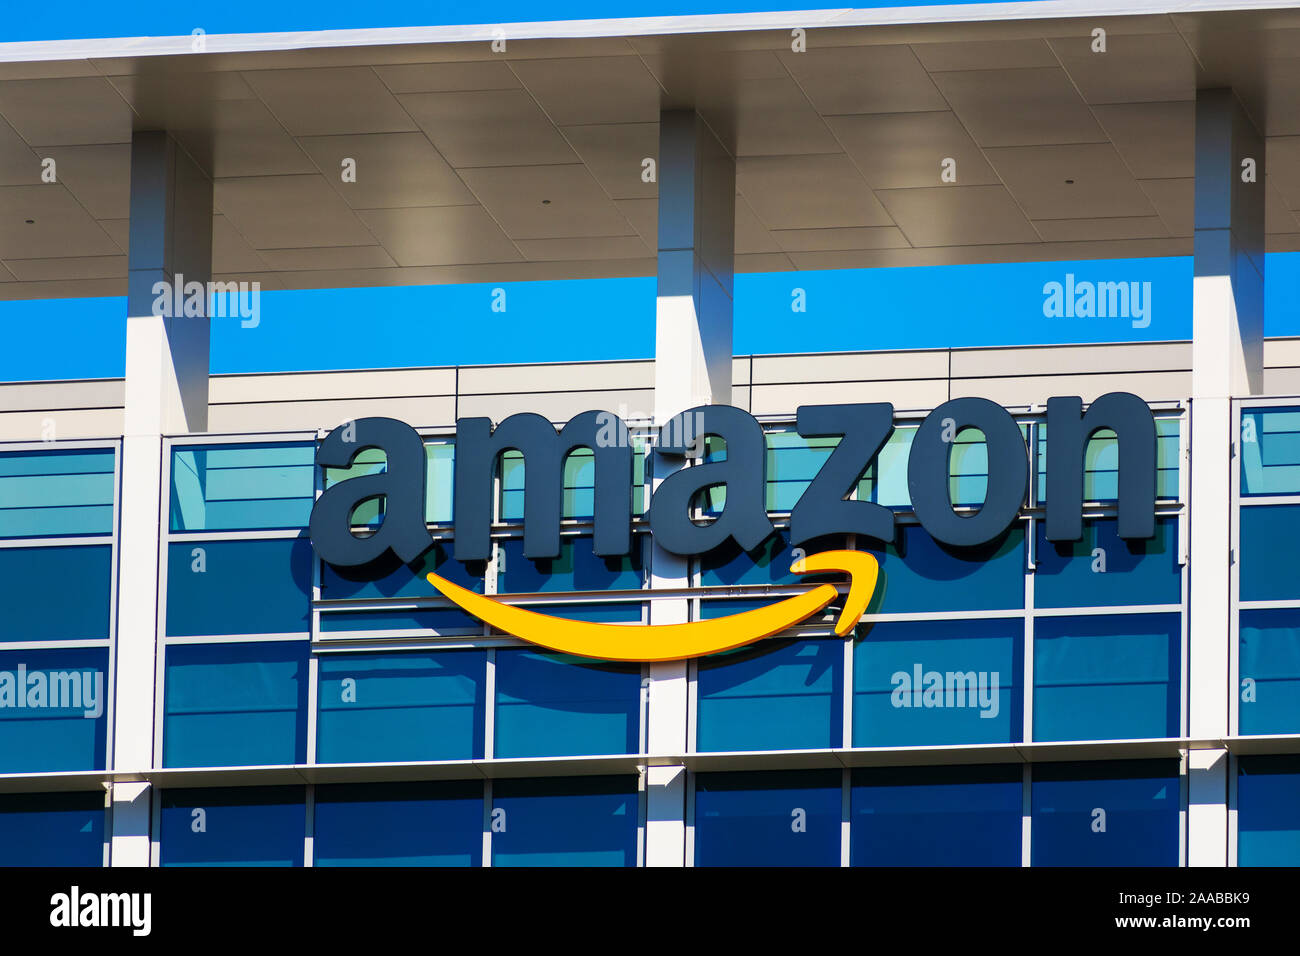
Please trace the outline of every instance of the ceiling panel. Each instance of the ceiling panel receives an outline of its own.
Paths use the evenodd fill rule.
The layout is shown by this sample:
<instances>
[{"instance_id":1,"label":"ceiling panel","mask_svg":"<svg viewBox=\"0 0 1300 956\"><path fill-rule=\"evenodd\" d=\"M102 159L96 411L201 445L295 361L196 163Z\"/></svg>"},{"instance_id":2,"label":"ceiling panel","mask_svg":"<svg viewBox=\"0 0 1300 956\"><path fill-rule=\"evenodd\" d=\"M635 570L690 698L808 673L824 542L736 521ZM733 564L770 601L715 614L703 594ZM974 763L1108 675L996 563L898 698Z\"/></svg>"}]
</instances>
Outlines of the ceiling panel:
<instances>
[{"instance_id":1,"label":"ceiling panel","mask_svg":"<svg viewBox=\"0 0 1300 956\"><path fill-rule=\"evenodd\" d=\"M212 258L213 274L257 273L267 269L267 263L262 257L239 233L224 215L216 214L213 218ZM112 224L104 223L106 228L119 222L126 224L126 220L115 220ZM125 245L126 240L125 231L120 242Z\"/></svg>"},{"instance_id":2,"label":"ceiling panel","mask_svg":"<svg viewBox=\"0 0 1300 956\"><path fill-rule=\"evenodd\" d=\"M910 47L904 45L826 48L811 47L804 53L785 51L780 54L781 60L820 114L904 112L947 109L947 104Z\"/></svg>"},{"instance_id":3,"label":"ceiling panel","mask_svg":"<svg viewBox=\"0 0 1300 956\"><path fill-rule=\"evenodd\" d=\"M5 265L17 280L34 282L58 280L109 279L125 278L127 274L127 258L122 254L108 256L13 259L6 259Z\"/></svg>"},{"instance_id":4,"label":"ceiling panel","mask_svg":"<svg viewBox=\"0 0 1300 956\"><path fill-rule=\"evenodd\" d=\"M847 156L841 153L830 155L740 158L737 164L737 186L763 224L770 229L875 226L892 224L888 215Z\"/></svg>"},{"instance_id":5,"label":"ceiling panel","mask_svg":"<svg viewBox=\"0 0 1300 956\"><path fill-rule=\"evenodd\" d=\"M405 206L460 205L474 202L473 196L455 172L436 151L422 132L411 132L298 138L299 144L315 163L325 178L352 208L376 208ZM343 182L343 159L355 159L355 181Z\"/></svg>"},{"instance_id":6,"label":"ceiling panel","mask_svg":"<svg viewBox=\"0 0 1300 956\"><path fill-rule=\"evenodd\" d=\"M0 81L0 114L33 147L64 145L129 142L132 128L132 113L127 104L108 81L101 77L72 77L38 80L18 80Z\"/></svg>"},{"instance_id":7,"label":"ceiling panel","mask_svg":"<svg viewBox=\"0 0 1300 956\"><path fill-rule=\"evenodd\" d=\"M881 226L866 228L842 228L791 230L775 230L771 234L782 250L790 253L891 248L904 248L909 246L906 238L896 226Z\"/></svg>"},{"instance_id":8,"label":"ceiling panel","mask_svg":"<svg viewBox=\"0 0 1300 956\"><path fill-rule=\"evenodd\" d=\"M41 159L4 120L0 117L0 185L32 185L41 183Z\"/></svg>"},{"instance_id":9,"label":"ceiling panel","mask_svg":"<svg viewBox=\"0 0 1300 956\"><path fill-rule=\"evenodd\" d=\"M400 266L444 265L517 261L522 258L516 248L481 206L468 205L399 209L362 210L360 216Z\"/></svg>"},{"instance_id":10,"label":"ceiling panel","mask_svg":"<svg viewBox=\"0 0 1300 956\"><path fill-rule=\"evenodd\" d=\"M116 255L121 251L103 229L80 205L63 185L56 183L27 186L0 186L0 259L78 257Z\"/></svg>"},{"instance_id":11,"label":"ceiling panel","mask_svg":"<svg viewBox=\"0 0 1300 956\"><path fill-rule=\"evenodd\" d=\"M1107 35L1105 52L1092 52L1092 38L1057 38L1048 41L1085 100L1092 104L1185 100L1194 98L1196 87L1196 62L1182 37L1173 32L1164 34L1127 35Z\"/></svg>"},{"instance_id":12,"label":"ceiling panel","mask_svg":"<svg viewBox=\"0 0 1300 956\"><path fill-rule=\"evenodd\" d=\"M911 47L922 64L929 72L1046 67L1055 67L1059 65L1054 53L1042 38L1018 38L1014 39L955 42L915 43Z\"/></svg>"},{"instance_id":13,"label":"ceiling panel","mask_svg":"<svg viewBox=\"0 0 1300 956\"><path fill-rule=\"evenodd\" d=\"M1013 147L987 150L987 154L1008 189L1031 220L1128 217L1154 215L1154 210L1113 147L1109 143L1062 146Z\"/></svg>"},{"instance_id":14,"label":"ceiling panel","mask_svg":"<svg viewBox=\"0 0 1300 956\"><path fill-rule=\"evenodd\" d=\"M1113 218L1034 220L1034 226L1045 241L1098 241L1155 238L1167 237L1169 233L1162 220L1157 215Z\"/></svg>"},{"instance_id":15,"label":"ceiling panel","mask_svg":"<svg viewBox=\"0 0 1300 956\"><path fill-rule=\"evenodd\" d=\"M518 248L529 261L571 261L617 259L642 259L655 254L638 236L620 237L539 239L517 241Z\"/></svg>"},{"instance_id":16,"label":"ceiling panel","mask_svg":"<svg viewBox=\"0 0 1300 956\"><path fill-rule=\"evenodd\" d=\"M399 100L444 157L453 167L502 166L525 164L572 163L576 157L561 135L528 93L522 90L402 94Z\"/></svg>"},{"instance_id":17,"label":"ceiling panel","mask_svg":"<svg viewBox=\"0 0 1300 956\"><path fill-rule=\"evenodd\" d=\"M647 158L658 159L659 126L657 121L651 123L568 126L561 131L608 196L617 199L651 198L657 196L657 182L643 182L643 160Z\"/></svg>"},{"instance_id":18,"label":"ceiling panel","mask_svg":"<svg viewBox=\"0 0 1300 956\"><path fill-rule=\"evenodd\" d=\"M1044 69L1006 69L950 72L934 74L935 81L962 122L981 147L992 147L1056 143L1102 142L1106 136L1062 69Z\"/></svg>"},{"instance_id":19,"label":"ceiling panel","mask_svg":"<svg viewBox=\"0 0 1300 956\"><path fill-rule=\"evenodd\" d=\"M212 104L210 113L200 121L192 117L188 120L194 124L173 127L173 133L202 166L218 178L314 173L317 169L262 102L256 99L242 100L235 99Z\"/></svg>"},{"instance_id":20,"label":"ceiling panel","mask_svg":"<svg viewBox=\"0 0 1300 956\"><path fill-rule=\"evenodd\" d=\"M244 74L245 79L292 135L301 136L329 134L398 132L412 130L416 127L394 96L370 67L253 71Z\"/></svg>"},{"instance_id":21,"label":"ceiling panel","mask_svg":"<svg viewBox=\"0 0 1300 956\"><path fill-rule=\"evenodd\" d=\"M771 232L760 222L750 205L743 196L737 195L735 199L735 216L734 249L735 256L763 253L779 253L784 251Z\"/></svg>"},{"instance_id":22,"label":"ceiling panel","mask_svg":"<svg viewBox=\"0 0 1300 956\"><path fill-rule=\"evenodd\" d=\"M878 197L913 246L953 246L1037 241L1039 237L1005 188L995 185L952 186L878 191Z\"/></svg>"},{"instance_id":23,"label":"ceiling panel","mask_svg":"<svg viewBox=\"0 0 1300 956\"><path fill-rule=\"evenodd\" d=\"M320 175L293 175L243 178L217 181L214 186L214 204L230 221L255 249L300 248L315 246L351 246L373 244L375 240L357 217Z\"/></svg>"},{"instance_id":24,"label":"ceiling panel","mask_svg":"<svg viewBox=\"0 0 1300 956\"><path fill-rule=\"evenodd\" d=\"M636 55L567 59L523 60L512 63L512 69L556 125L658 121L662 92L654 77Z\"/></svg>"},{"instance_id":25,"label":"ceiling panel","mask_svg":"<svg viewBox=\"0 0 1300 956\"><path fill-rule=\"evenodd\" d=\"M997 175L951 111L827 117L827 123L872 188L901 188L940 185L943 160L955 159L956 182L966 185L997 183Z\"/></svg>"},{"instance_id":26,"label":"ceiling panel","mask_svg":"<svg viewBox=\"0 0 1300 956\"><path fill-rule=\"evenodd\" d=\"M840 148L825 122L813 108L795 82L787 76L746 80L739 89L724 97L711 93L699 103L699 110L724 145L736 156L784 155L839 152Z\"/></svg>"},{"instance_id":27,"label":"ceiling panel","mask_svg":"<svg viewBox=\"0 0 1300 956\"><path fill-rule=\"evenodd\" d=\"M463 177L483 205L512 239L562 238L633 235L635 231L582 164L565 165L482 168L461 170Z\"/></svg>"},{"instance_id":28,"label":"ceiling panel","mask_svg":"<svg viewBox=\"0 0 1300 956\"><path fill-rule=\"evenodd\" d=\"M657 220L658 198L652 199L614 200L616 206L651 250L657 249Z\"/></svg>"},{"instance_id":29,"label":"ceiling panel","mask_svg":"<svg viewBox=\"0 0 1300 956\"><path fill-rule=\"evenodd\" d=\"M376 73L393 93L440 92L508 89L519 88L520 82L505 60L497 59L477 62L427 63L389 65L375 67Z\"/></svg>"},{"instance_id":30,"label":"ceiling panel","mask_svg":"<svg viewBox=\"0 0 1300 956\"><path fill-rule=\"evenodd\" d=\"M1266 142L1266 172L1270 187L1277 189L1290 209L1300 209L1300 136L1269 138Z\"/></svg>"},{"instance_id":31,"label":"ceiling panel","mask_svg":"<svg viewBox=\"0 0 1300 956\"><path fill-rule=\"evenodd\" d=\"M1094 113L1133 174L1138 178L1174 178L1194 175L1195 101L1161 103L1142 103L1096 106Z\"/></svg>"},{"instance_id":32,"label":"ceiling panel","mask_svg":"<svg viewBox=\"0 0 1300 956\"><path fill-rule=\"evenodd\" d=\"M1194 180L1190 178L1171 178L1169 179L1150 179L1138 181L1140 186L1174 237L1191 237L1194 231Z\"/></svg>"},{"instance_id":33,"label":"ceiling panel","mask_svg":"<svg viewBox=\"0 0 1300 956\"><path fill-rule=\"evenodd\" d=\"M262 251L261 255L270 269L279 271L357 269L362 268L394 268L397 264L381 245L327 247L300 249L275 249Z\"/></svg>"},{"instance_id":34,"label":"ceiling panel","mask_svg":"<svg viewBox=\"0 0 1300 956\"><path fill-rule=\"evenodd\" d=\"M86 210L96 219L119 219L129 216L130 196L130 144L110 144L104 145L51 147L42 151L50 158L54 159L57 179L67 187Z\"/></svg>"}]
</instances>

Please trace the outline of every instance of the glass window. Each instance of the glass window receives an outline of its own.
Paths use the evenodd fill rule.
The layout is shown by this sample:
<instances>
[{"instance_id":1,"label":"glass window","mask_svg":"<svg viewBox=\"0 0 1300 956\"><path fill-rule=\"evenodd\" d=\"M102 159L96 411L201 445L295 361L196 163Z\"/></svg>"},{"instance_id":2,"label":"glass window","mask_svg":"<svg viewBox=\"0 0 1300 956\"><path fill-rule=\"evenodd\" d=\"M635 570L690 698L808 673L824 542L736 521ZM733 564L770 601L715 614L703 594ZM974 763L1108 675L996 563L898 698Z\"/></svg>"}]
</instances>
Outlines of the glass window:
<instances>
[{"instance_id":1,"label":"glass window","mask_svg":"<svg viewBox=\"0 0 1300 956\"><path fill-rule=\"evenodd\" d=\"M105 834L105 797L102 791L95 792L21 793L0 795L0 866L43 867L103 867Z\"/></svg>"},{"instance_id":2,"label":"glass window","mask_svg":"<svg viewBox=\"0 0 1300 956\"><path fill-rule=\"evenodd\" d=\"M838 866L840 862L842 786L839 770L800 772L704 773L695 776L694 857L695 866Z\"/></svg>"},{"instance_id":3,"label":"glass window","mask_svg":"<svg viewBox=\"0 0 1300 956\"><path fill-rule=\"evenodd\" d=\"M167 599L167 634L171 636L197 636L266 633L307 633L310 629L310 605L312 590L312 551L309 539L302 538L234 541L190 541L168 544Z\"/></svg>"},{"instance_id":4,"label":"glass window","mask_svg":"<svg viewBox=\"0 0 1300 956\"><path fill-rule=\"evenodd\" d=\"M315 793L314 824L314 866L475 866L481 864L483 837L483 785L478 780L397 784L317 786Z\"/></svg>"},{"instance_id":5,"label":"glass window","mask_svg":"<svg viewBox=\"0 0 1300 956\"><path fill-rule=\"evenodd\" d=\"M377 600L389 598L434 598L437 593L425 576L431 572L479 594L484 592L483 562L467 564L452 559L452 543L440 541L409 565L403 563L382 577L375 577L374 568L351 569L334 567L322 561L321 600Z\"/></svg>"},{"instance_id":6,"label":"glass window","mask_svg":"<svg viewBox=\"0 0 1300 956\"><path fill-rule=\"evenodd\" d=\"M204 789L164 790L161 795L160 862L161 866L303 866L306 825L304 791L303 787L246 787L237 789Z\"/></svg>"},{"instance_id":7,"label":"glass window","mask_svg":"<svg viewBox=\"0 0 1300 956\"><path fill-rule=\"evenodd\" d=\"M453 515L454 444L451 440L425 440L426 467L425 519L428 524L449 524ZM382 449L371 448L360 451L348 468L325 468L324 485L327 489L342 481L363 475L384 473L386 466L386 456ZM377 526L384 512L384 502L382 497L361 502L353 513L352 520L354 526Z\"/></svg>"},{"instance_id":8,"label":"glass window","mask_svg":"<svg viewBox=\"0 0 1300 956\"><path fill-rule=\"evenodd\" d=\"M1099 429L1090 439L1085 450L1084 463L1084 500L1102 502L1118 500L1118 441L1113 429ZM1157 418L1155 422L1157 437L1157 498L1176 500L1179 496L1179 441L1181 422L1176 418ZM1041 503L1047 500L1046 484L1047 426L1043 422L1038 430L1037 469L1037 500Z\"/></svg>"},{"instance_id":9,"label":"glass window","mask_svg":"<svg viewBox=\"0 0 1300 956\"><path fill-rule=\"evenodd\" d=\"M115 452L111 449L68 449L0 453L0 538L112 534L115 475Z\"/></svg>"},{"instance_id":10,"label":"glass window","mask_svg":"<svg viewBox=\"0 0 1300 956\"><path fill-rule=\"evenodd\" d=\"M1240 617L1239 698L1239 733L1244 734L1300 733L1300 609L1243 610Z\"/></svg>"},{"instance_id":11,"label":"glass window","mask_svg":"<svg viewBox=\"0 0 1300 956\"><path fill-rule=\"evenodd\" d=\"M844 641L837 639L798 641L767 639L734 651L700 659L697 678L697 748L698 752L829 748L841 746L842 734Z\"/></svg>"},{"instance_id":12,"label":"glass window","mask_svg":"<svg viewBox=\"0 0 1300 956\"><path fill-rule=\"evenodd\" d=\"M494 757L522 757L635 753L639 745L640 666L587 661L565 655L524 650L497 650L495 668L496 695Z\"/></svg>"},{"instance_id":13,"label":"glass window","mask_svg":"<svg viewBox=\"0 0 1300 956\"><path fill-rule=\"evenodd\" d=\"M443 609L420 609L404 608L393 610L356 611L321 608L320 633L372 632L379 631L425 629L441 634L470 632L477 635L482 633L482 623L471 616L459 611Z\"/></svg>"},{"instance_id":14,"label":"glass window","mask_svg":"<svg viewBox=\"0 0 1300 956\"><path fill-rule=\"evenodd\" d=\"M874 613L1017 609L1024 607L1024 527L1017 523L999 540L978 548L954 548L939 544L920 525L899 525L897 542L876 553L880 563L880 578L868 611Z\"/></svg>"},{"instance_id":15,"label":"glass window","mask_svg":"<svg viewBox=\"0 0 1300 956\"><path fill-rule=\"evenodd\" d=\"M112 547L107 545L0 549L0 627L0 641L69 640L105 639L109 638L112 577Z\"/></svg>"},{"instance_id":16,"label":"glass window","mask_svg":"<svg viewBox=\"0 0 1300 956\"><path fill-rule=\"evenodd\" d=\"M779 531L771 534L753 551L745 552L730 539L720 546L700 556L700 585L707 587L757 584L770 585L788 585L823 580L823 576L801 576L790 573L790 567L794 559L786 532Z\"/></svg>"},{"instance_id":17,"label":"glass window","mask_svg":"<svg viewBox=\"0 0 1300 956\"><path fill-rule=\"evenodd\" d=\"M1300 492L1300 408L1273 408L1244 411L1241 424L1241 493L1246 496L1292 494Z\"/></svg>"},{"instance_id":18,"label":"glass window","mask_svg":"<svg viewBox=\"0 0 1300 956\"><path fill-rule=\"evenodd\" d=\"M638 801L636 779L619 777L584 777L540 780L496 780L492 787L492 866L636 866L637 855Z\"/></svg>"},{"instance_id":19,"label":"glass window","mask_svg":"<svg viewBox=\"0 0 1300 956\"><path fill-rule=\"evenodd\" d=\"M1238 758L1237 790L1238 866L1300 866L1300 755L1278 756L1251 756Z\"/></svg>"},{"instance_id":20,"label":"glass window","mask_svg":"<svg viewBox=\"0 0 1300 956\"><path fill-rule=\"evenodd\" d=\"M836 437L805 438L792 429L767 432L766 469L767 473L766 496L766 510L789 513L828 459L840 440Z\"/></svg>"},{"instance_id":21,"label":"glass window","mask_svg":"<svg viewBox=\"0 0 1300 956\"><path fill-rule=\"evenodd\" d=\"M186 767L284 764L304 763L306 750L306 708L309 641L266 641L250 643L171 645L166 648L165 706L163 766Z\"/></svg>"},{"instance_id":22,"label":"glass window","mask_svg":"<svg viewBox=\"0 0 1300 956\"><path fill-rule=\"evenodd\" d=\"M112 689L108 676L108 651L107 647L70 649L6 651L0 654L0 773L45 772L102 769L106 767L107 703Z\"/></svg>"},{"instance_id":23,"label":"glass window","mask_svg":"<svg viewBox=\"0 0 1300 956\"><path fill-rule=\"evenodd\" d=\"M1045 522L1037 522L1037 564L1034 596L1035 606L1051 608L1116 605L1177 604L1181 602L1181 570L1177 537L1177 519L1170 518L1157 520L1155 537L1128 542L1118 537L1116 519L1085 521L1081 541L1052 543L1047 540Z\"/></svg>"},{"instance_id":24,"label":"glass window","mask_svg":"<svg viewBox=\"0 0 1300 956\"><path fill-rule=\"evenodd\" d=\"M631 550L627 556L608 558L596 556L593 551L593 539L587 536L562 538L560 555L553 559L530 560L524 556L522 538L509 539L499 543L499 553L505 559L499 563L498 593L523 593L564 591L639 590L643 582L642 557L643 536L634 535L631 540Z\"/></svg>"},{"instance_id":25,"label":"glass window","mask_svg":"<svg viewBox=\"0 0 1300 956\"><path fill-rule=\"evenodd\" d=\"M854 647L854 683L853 746L885 746L1005 742L1021 740L1023 724L1023 691L1022 686L1024 626L1020 619L947 621L881 622L859 628L862 636Z\"/></svg>"},{"instance_id":26,"label":"glass window","mask_svg":"<svg viewBox=\"0 0 1300 956\"><path fill-rule=\"evenodd\" d=\"M1022 771L1019 765L1000 766L863 768L853 771L851 797L851 866L1021 866L1022 845Z\"/></svg>"},{"instance_id":27,"label":"glass window","mask_svg":"<svg viewBox=\"0 0 1300 956\"><path fill-rule=\"evenodd\" d=\"M1179 724L1180 617L1174 613L1037 618L1034 625L1034 740L1114 739L1177 736Z\"/></svg>"},{"instance_id":28,"label":"glass window","mask_svg":"<svg viewBox=\"0 0 1300 956\"><path fill-rule=\"evenodd\" d=\"M561 517L565 519L583 519L592 517L594 509L595 462L593 451L588 448L577 448L566 457L563 465ZM522 453L508 449L500 455L500 517L502 521L522 521L524 517L524 500L526 463ZM633 435L632 515L644 513L645 456L643 439Z\"/></svg>"},{"instance_id":29,"label":"glass window","mask_svg":"<svg viewBox=\"0 0 1300 956\"><path fill-rule=\"evenodd\" d=\"M1243 506L1238 511L1240 523L1239 540L1240 549L1239 594L1241 601L1300 599L1300 576L1295 573L1294 544L1300 534L1300 505Z\"/></svg>"},{"instance_id":30,"label":"glass window","mask_svg":"<svg viewBox=\"0 0 1300 956\"><path fill-rule=\"evenodd\" d=\"M170 527L172 531L239 530L307 527L314 500L314 474L315 444L307 442L224 445L175 446L172 450Z\"/></svg>"},{"instance_id":31,"label":"glass window","mask_svg":"<svg viewBox=\"0 0 1300 956\"><path fill-rule=\"evenodd\" d=\"M896 426L890 437L859 482L856 499L871 501L893 508L910 508L910 496L907 483L907 465L913 439L917 430L916 426Z\"/></svg>"},{"instance_id":32,"label":"glass window","mask_svg":"<svg viewBox=\"0 0 1300 956\"><path fill-rule=\"evenodd\" d=\"M1179 822L1180 788L1177 761L1130 760L1089 764L1035 764L1032 769L1031 800L1032 809L1031 864L1035 866L1178 866L1179 857Z\"/></svg>"},{"instance_id":33,"label":"glass window","mask_svg":"<svg viewBox=\"0 0 1300 956\"><path fill-rule=\"evenodd\" d=\"M466 759L483 757L486 655L483 651L448 650L379 655L347 653L322 656L319 661L317 760L324 763Z\"/></svg>"}]
</instances>

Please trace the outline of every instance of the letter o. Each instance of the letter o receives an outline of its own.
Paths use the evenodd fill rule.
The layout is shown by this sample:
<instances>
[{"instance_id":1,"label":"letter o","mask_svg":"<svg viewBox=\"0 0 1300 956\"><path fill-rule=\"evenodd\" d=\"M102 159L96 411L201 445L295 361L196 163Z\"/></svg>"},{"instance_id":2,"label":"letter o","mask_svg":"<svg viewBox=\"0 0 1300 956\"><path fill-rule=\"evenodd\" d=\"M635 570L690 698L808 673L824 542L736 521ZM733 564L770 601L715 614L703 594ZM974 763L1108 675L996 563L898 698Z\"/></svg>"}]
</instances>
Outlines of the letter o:
<instances>
[{"instance_id":1,"label":"letter o","mask_svg":"<svg viewBox=\"0 0 1300 956\"><path fill-rule=\"evenodd\" d=\"M933 410L919 427L912 443L908 463L908 486L913 508L922 526L937 541L954 546L972 547L991 542L1000 536L1016 518L1025 500L1028 486L1028 453L1019 427L1006 409L986 399L970 397L951 400ZM958 431L971 426L984 433L988 456L988 481L984 504L974 515L962 516L954 512L949 491L949 455L953 445L942 440L944 418L955 419Z\"/></svg>"}]
</instances>

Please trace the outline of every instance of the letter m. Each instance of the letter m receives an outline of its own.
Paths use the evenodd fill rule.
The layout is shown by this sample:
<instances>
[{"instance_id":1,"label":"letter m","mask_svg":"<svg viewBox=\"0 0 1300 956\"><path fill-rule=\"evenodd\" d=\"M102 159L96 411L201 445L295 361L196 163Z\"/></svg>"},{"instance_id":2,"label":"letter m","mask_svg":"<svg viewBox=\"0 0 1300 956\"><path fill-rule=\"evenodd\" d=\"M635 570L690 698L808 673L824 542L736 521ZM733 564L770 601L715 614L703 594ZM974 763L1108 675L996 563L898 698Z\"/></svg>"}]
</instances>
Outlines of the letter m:
<instances>
[{"instance_id":1,"label":"letter m","mask_svg":"<svg viewBox=\"0 0 1300 956\"><path fill-rule=\"evenodd\" d=\"M1112 429L1118 440L1118 536L1127 539L1152 538L1155 532L1156 454L1156 429L1153 415L1144 401L1132 393L1114 392L1100 397L1082 414L1082 401L1078 396L1049 398L1047 405L1046 504L1046 534L1049 541L1078 541L1082 536L1082 511L1086 447L1093 434L1102 429Z\"/></svg>"},{"instance_id":2,"label":"letter m","mask_svg":"<svg viewBox=\"0 0 1300 956\"><path fill-rule=\"evenodd\" d=\"M1098 283L1097 294L1098 314L1103 317L1129 317L1129 282L1117 282L1111 281Z\"/></svg>"},{"instance_id":3,"label":"letter m","mask_svg":"<svg viewBox=\"0 0 1300 956\"><path fill-rule=\"evenodd\" d=\"M608 412L587 411L571 419L558 433L548 420L534 413L513 414L493 429L488 417L464 418L457 421L454 474L455 558L460 561L486 560L489 556L494 482L502 452L517 450L524 458L524 554L532 560L559 556L564 461L575 448L591 448L595 459L594 498L594 552L601 556L622 556L630 550L631 489L633 452L624 421ZM612 442L609 436L611 420L616 428Z\"/></svg>"}]
</instances>

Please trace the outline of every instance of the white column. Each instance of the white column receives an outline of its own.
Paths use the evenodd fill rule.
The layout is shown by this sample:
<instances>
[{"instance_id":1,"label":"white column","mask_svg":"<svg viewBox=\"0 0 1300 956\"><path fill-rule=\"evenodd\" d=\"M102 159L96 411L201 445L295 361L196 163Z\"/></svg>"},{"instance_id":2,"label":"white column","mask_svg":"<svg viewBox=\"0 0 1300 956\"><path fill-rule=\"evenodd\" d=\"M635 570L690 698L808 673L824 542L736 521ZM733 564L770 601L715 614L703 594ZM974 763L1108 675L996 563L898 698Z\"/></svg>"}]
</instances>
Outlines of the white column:
<instances>
[{"instance_id":1,"label":"white column","mask_svg":"<svg viewBox=\"0 0 1300 956\"><path fill-rule=\"evenodd\" d=\"M1230 399L1262 391L1262 336L1264 273L1264 142L1232 90L1198 90L1196 107L1195 214L1191 429L1190 536L1190 700L1189 733L1193 738L1218 738L1229 733L1230 677L1231 474L1237 462L1232 453L1235 434ZM1187 860L1191 866L1226 866L1228 859L1228 753L1222 748L1189 753Z\"/></svg>"},{"instance_id":2,"label":"white column","mask_svg":"<svg viewBox=\"0 0 1300 956\"><path fill-rule=\"evenodd\" d=\"M661 425L690 406L730 402L732 354L732 284L734 241L735 162L715 136L693 111L664 111L660 122L655 394L655 422ZM684 866L685 858L686 769L681 764L647 769L647 819L645 863L649 866ZM647 746L649 755L681 755L688 747L688 679L686 662L650 664ZM651 588L683 588L689 586L689 561L653 546ZM678 623L690 620L690 600L681 597L652 599L650 615L653 624ZM681 465L680 460L653 455L652 487Z\"/></svg>"},{"instance_id":3,"label":"white column","mask_svg":"<svg viewBox=\"0 0 1300 956\"><path fill-rule=\"evenodd\" d=\"M156 303L155 283L207 283L211 274L212 182L166 132L136 132L132 138L127 340L120 532L118 619L112 768L117 771L145 770L153 766L155 661L159 635L159 549L168 495L161 482L162 436L207 430L209 346L209 318L157 313L168 311ZM149 866L151 794L147 783L115 784L112 791L111 865L116 866Z\"/></svg>"}]
</instances>

